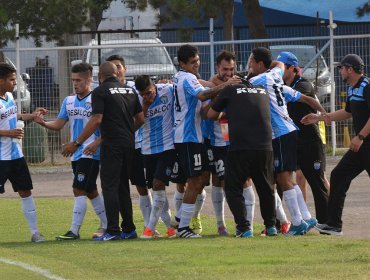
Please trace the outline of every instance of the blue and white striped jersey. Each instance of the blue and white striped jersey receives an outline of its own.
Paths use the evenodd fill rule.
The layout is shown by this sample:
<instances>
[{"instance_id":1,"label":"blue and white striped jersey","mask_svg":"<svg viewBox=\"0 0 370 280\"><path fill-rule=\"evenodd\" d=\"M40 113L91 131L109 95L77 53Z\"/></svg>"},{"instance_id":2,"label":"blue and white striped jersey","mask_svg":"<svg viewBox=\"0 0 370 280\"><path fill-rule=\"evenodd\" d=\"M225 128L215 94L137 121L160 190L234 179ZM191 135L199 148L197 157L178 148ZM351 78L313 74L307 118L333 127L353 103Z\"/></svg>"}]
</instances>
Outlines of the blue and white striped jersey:
<instances>
[{"instance_id":1,"label":"blue and white striped jersey","mask_svg":"<svg viewBox=\"0 0 370 280\"><path fill-rule=\"evenodd\" d=\"M283 73L282 68L276 67L270 70L251 78L250 81L254 86L261 86L266 89L269 94L270 100L271 122L272 126L272 139L276 138L289 133L297 129L293 121L289 116L284 96L283 87L284 83L282 77L283 77Z\"/></svg>"},{"instance_id":2,"label":"blue and white striped jersey","mask_svg":"<svg viewBox=\"0 0 370 280\"><path fill-rule=\"evenodd\" d=\"M172 84L156 84L156 96L153 102L149 107L145 115L145 121L142 127L142 145L141 150L142 154L147 155L160 153L174 148L173 136L173 107L174 97Z\"/></svg>"},{"instance_id":3,"label":"blue and white striped jersey","mask_svg":"<svg viewBox=\"0 0 370 280\"><path fill-rule=\"evenodd\" d=\"M175 97L174 106L174 123L175 131L174 142L177 143L188 143L186 142L202 143L201 120L200 112L202 102L196 96L205 89L199 82L195 75L185 71L181 70L175 74L174 80L174 93Z\"/></svg>"},{"instance_id":4,"label":"blue and white striped jersey","mask_svg":"<svg viewBox=\"0 0 370 280\"><path fill-rule=\"evenodd\" d=\"M62 119L70 122L70 138L73 142L81 134L87 123L90 119L92 115L91 97L91 93L84 98L80 100L77 95L71 96L66 97L63 102L57 119ZM101 134L98 128L74 153L71 158L72 161L76 161L82 158L91 158L96 160L100 160L100 146L97 150L94 155L87 155L83 154L83 150L90 144L94 142Z\"/></svg>"},{"instance_id":5,"label":"blue and white striped jersey","mask_svg":"<svg viewBox=\"0 0 370 280\"><path fill-rule=\"evenodd\" d=\"M204 138L208 138L210 140L210 144L213 146L221 147L229 145L229 142L225 142L224 139L219 121L209 120L202 120L201 126L202 130L202 134ZM210 103L210 100L206 101L202 103L204 104Z\"/></svg>"},{"instance_id":6,"label":"blue and white striped jersey","mask_svg":"<svg viewBox=\"0 0 370 280\"><path fill-rule=\"evenodd\" d=\"M13 96L10 92L6 92L4 98L0 98L0 130L9 130L16 129L17 117L17 107ZM17 139L8 137L0 136L0 160L13 160L24 157L18 140Z\"/></svg>"},{"instance_id":7,"label":"blue and white striped jersey","mask_svg":"<svg viewBox=\"0 0 370 280\"><path fill-rule=\"evenodd\" d=\"M137 149L141 148L142 144L142 127L139 128L139 129L135 131L135 149ZM127 81L126 84L127 85L130 87L134 88L136 92L138 95L139 100L142 105L142 98L140 94L139 95L137 89L136 91L135 82L133 81Z\"/></svg>"}]
</instances>

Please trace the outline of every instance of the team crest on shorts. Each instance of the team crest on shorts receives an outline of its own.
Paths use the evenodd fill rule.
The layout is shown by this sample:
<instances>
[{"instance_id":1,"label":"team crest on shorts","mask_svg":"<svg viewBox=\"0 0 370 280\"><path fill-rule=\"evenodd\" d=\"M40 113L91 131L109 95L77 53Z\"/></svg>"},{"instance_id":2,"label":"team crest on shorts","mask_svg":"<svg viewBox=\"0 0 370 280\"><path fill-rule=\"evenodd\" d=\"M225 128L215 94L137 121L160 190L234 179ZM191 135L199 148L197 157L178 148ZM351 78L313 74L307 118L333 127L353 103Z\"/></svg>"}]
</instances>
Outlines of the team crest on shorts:
<instances>
[{"instance_id":1,"label":"team crest on shorts","mask_svg":"<svg viewBox=\"0 0 370 280\"><path fill-rule=\"evenodd\" d=\"M274 159L274 166L277 167L281 164L280 163L278 159Z\"/></svg>"},{"instance_id":2,"label":"team crest on shorts","mask_svg":"<svg viewBox=\"0 0 370 280\"><path fill-rule=\"evenodd\" d=\"M315 170L319 170L321 167L321 162L319 161L315 161L314 164L314 168Z\"/></svg>"},{"instance_id":3,"label":"team crest on shorts","mask_svg":"<svg viewBox=\"0 0 370 280\"><path fill-rule=\"evenodd\" d=\"M83 182L85 178L85 174L83 173L78 173L77 178L77 179L79 182Z\"/></svg>"},{"instance_id":4,"label":"team crest on shorts","mask_svg":"<svg viewBox=\"0 0 370 280\"><path fill-rule=\"evenodd\" d=\"M170 176L172 172L171 169L172 168L166 168L166 176Z\"/></svg>"}]
</instances>

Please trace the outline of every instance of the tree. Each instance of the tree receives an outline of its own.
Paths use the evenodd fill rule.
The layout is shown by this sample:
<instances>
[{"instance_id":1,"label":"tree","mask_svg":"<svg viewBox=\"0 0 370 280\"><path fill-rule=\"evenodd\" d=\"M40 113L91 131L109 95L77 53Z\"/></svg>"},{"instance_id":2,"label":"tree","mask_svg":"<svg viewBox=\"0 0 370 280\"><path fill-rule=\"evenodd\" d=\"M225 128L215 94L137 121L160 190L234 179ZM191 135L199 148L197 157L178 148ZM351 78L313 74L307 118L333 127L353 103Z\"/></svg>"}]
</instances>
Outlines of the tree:
<instances>
[{"instance_id":1,"label":"tree","mask_svg":"<svg viewBox=\"0 0 370 280\"><path fill-rule=\"evenodd\" d=\"M261 39L268 38L268 35L266 31L264 22L263 18L263 14L261 8L259 4L259 0L242 0L243 5L245 13L249 21L249 29L251 37L257 39Z\"/></svg>"},{"instance_id":2,"label":"tree","mask_svg":"<svg viewBox=\"0 0 370 280\"><path fill-rule=\"evenodd\" d=\"M370 13L370 1L367 1L367 2L362 5L363 6L357 7L356 12L356 14L360 17L366 16L365 15Z\"/></svg>"},{"instance_id":3,"label":"tree","mask_svg":"<svg viewBox=\"0 0 370 280\"><path fill-rule=\"evenodd\" d=\"M80 30L85 26L92 30L96 30L99 23L100 23L103 11L108 8L112 0L70 0L66 1L56 0L29 0L19 1L14 0L12 1L2 1L0 8L0 46L5 46L8 40L13 40L15 36L13 29L15 24L19 24L20 28L20 32L23 37L31 37L35 39L35 46L41 46L41 36L45 35L47 41L56 40L62 45L64 44L63 35L70 34Z\"/></svg>"}]
</instances>

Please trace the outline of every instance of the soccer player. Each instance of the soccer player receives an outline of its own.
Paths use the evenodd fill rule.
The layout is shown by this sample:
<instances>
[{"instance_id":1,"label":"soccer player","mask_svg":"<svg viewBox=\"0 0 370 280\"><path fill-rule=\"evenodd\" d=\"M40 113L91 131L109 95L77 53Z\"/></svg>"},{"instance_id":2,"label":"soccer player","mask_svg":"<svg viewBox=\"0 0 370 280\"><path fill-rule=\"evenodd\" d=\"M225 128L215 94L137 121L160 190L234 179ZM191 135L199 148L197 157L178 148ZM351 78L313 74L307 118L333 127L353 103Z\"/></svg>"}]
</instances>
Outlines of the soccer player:
<instances>
[{"instance_id":1,"label":"soccer player","mask_svg":"<svg viewBox=\"0 0 370 280\"><path fill-rule=\"evenodd\" d=\"M351 181L365 169L370 177L370 85L370 79L364 75L364 70L365 66L363 60L357 54L347 54L341 61L338 67L343 81L348 85L346 105L344 109L329 113L325 116L321 116L314 114L310 114L302 119L302 123L309 124L324 120L328 123L332 121L338 121L353 118L353 123L356 134L351 140L350 148L333 170L330 177L330 186L331 186L328 205L328 220L323 224L318 224L316 228L322 233L333 235L343 235L342 226L342 215L346 194L350 186Z\"/></svg>"},{"instance_id":2,"label":"soccer player","mask_svg":"<svg viewBox=\"0 0 370 280\"><path fill-rule=\"evenodd\" d=\"M153 203L149 221L141 237L143 239L150 239L155 237L155 232L159 217L163 214L164 207L168 202L165 188L169 185L169 180L176 157L173 141L173 86L170 84L159 84L155 85L148 75L136 77L135 86L142 98L142 105L145 121L142 127L142 147L141 151L144 157L144 164L149 185L153 188ZM171 216L166 219L161 218L167 227L167 237L171 238L176 236L176 231L171 226Z\"/></svg>"},{"instance_id":3,"label":"soccer player","mask_svg":"<svg viewBox=\"0 0 370 280\"><path fill-rule=\"evenodd\" d=\"M17 106L12 94L16 84L16 69L12 66L6 63L0 63L0 152L0 194L5 192L4 186L7 180L11 182L14 192L18 192L22 202L22 209L30 230L32 242L41 242L45 241L44 237L40 234L37 223L37 214L35 205L31 190L33 189L32 181L27 164L21 149L20 142L24 134L23 128L17 128L17 120L28 121L33 121L37 113L46 113L47 111L41 108L37 109L31 114L25 114L17 113Z\"/></svg>"},{"instance_id":4,"label":"soccer player","mask_svg":"<svg viewBox=\"0 0 370 280\"><path fill-rule=\"evenodd\" d=\"M316 217L319 223L325 223L327 219L329 188L325 174L326 158L323 143L320 134L318 124L304 125L299 121L306 115L312 113L316 113L316 111L306 104L299 102L289 102L287 105L289 115L299 129L297 135L297 159L298 167L302 172L311 187L315 203ZM282 52L278 55L277 60L285 64L285 69L283 77L285 84L307 96L316 97L312 83L300 75L298 67L299 63L297 58L292 52ZM296 171L297 182L299 185L298 174ZM303 194L305 194L305 190L302 190Z\"/></svg>"},{"instance_id":5,"label":"soccer player","mask_svg":"<svg viewBox=\"0 0 370 280\"><path fill-rule=\"evenodd\" d=\"M86 201L88 197L94 210L100 221L100 228L93 234L93 238L99 237L103 235L107 227L107 221L103 199L98 193L96 181L99 171L100 148L99 147L101 141L100 136L100 132L98 129L82 144L75 142L74 143L78 148L71 158L72 166L74 177L72 186L75 199L72 215L72 223L70 228L67 232L56 237L57 240L75 240L80 238L79 231L84 219L87 208ZM35 121L44 127L51 130L60 131L68 121L70 124L70 138L72 142L79 136L90 119L92 114L91 99L91 94L92 66L86 63L80 63L73 66L71 70L72 74L71 78L74 90L76 94L65 98L60 111L56 120L46 122L42 117L35 119Z\"/></svg>"},{"instance_id":6,"label":"soccer player","mask_svg":"<svg viewBox=\"0 0 370 280\"><path fill-rule=\"evenodd\" d=\"M250 58L249 67L250 74L256 75L249 80L253 85L265 88L270 98L270 103L272 130L274 157L274 168L276 183L283 191L283 196L292 218L292 225L286 235L301 235L305 233L316 225L316 219L311 216L299 186L293 180L293 173L296 169L297 160L296 139L296 127L288 114L286 103L286 99L291 102L299 101L311 103L309 104L315 106L321 111L326 112L319 103L314 99L295 91L289 91L289 87L283 88L283 82L284 64L280 62L272 61L271 53L267 48L260 47L252 50Z\"/></svg>"},{"instance_id":7,"label":"soccer player","mask_svg":"<svg viewBox=\"0 0 370 280\"><path fill-rule=\"evenodd\" d=\"M174 93L175 97L174 112L174 138L175 148L179 157L179 164L184 172L187 184L183 200L179 226L177 232L177 236L183 238L197 238L201 236L194 233L189 227L190 220L193 216L195 208L195 202L199 193L201 192L203 187L202 180L202 136L200 123L201 123L200 109L202 105L201 102L216 96L225 85L235 83L240 83L239 79L231 79L227 82L223 84L207 90L199 83L197 76L200 64L198 48L190 45L182 45L178 50L177 55L179 63L180 69L174 78Z\"/></svg>"},{"instance_id":8,"label":"soccer player","mask_svg":"<svg viewBox=\"0 0 370 280\"><path fill-rule=\"evenodd\" d=\"M117 67L112 62L104 62L99 68L99 78L101 85L92 91L92 117L86 125L83 131L75 140L78 143L83 143L100 126L102 139L101 150L101 169L100 173L105 207L107 215L107 230L103 236L93 239L97 241L106 241L122 239L132 239L137 238L136 228L133 220L132 203L130 195L129 178L131 164L133 157L135 141L134 137L135 131L144 123L144 117L138 97L134 89L120 82L117 78ZM65 154L73 154L77 147L72 143L65 144L64 151ZM119 225L119 213L122 217L121 228Z\"/></svg>"}]
</instances>

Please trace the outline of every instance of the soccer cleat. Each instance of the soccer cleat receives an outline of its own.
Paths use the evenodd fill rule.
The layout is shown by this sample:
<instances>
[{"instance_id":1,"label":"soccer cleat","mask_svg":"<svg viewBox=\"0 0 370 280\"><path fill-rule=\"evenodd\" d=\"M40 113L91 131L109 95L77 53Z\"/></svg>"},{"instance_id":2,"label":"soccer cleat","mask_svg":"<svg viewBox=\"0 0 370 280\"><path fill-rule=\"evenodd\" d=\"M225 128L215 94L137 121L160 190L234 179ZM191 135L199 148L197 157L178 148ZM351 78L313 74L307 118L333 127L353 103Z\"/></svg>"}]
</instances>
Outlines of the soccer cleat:
<instances>
[{"instance_id":1,"label":"soccer cleat","mask_svg":"<svg viewBox=\"0 0 370 280\"><path fill-rule=\"evenodd\" d=\"M253 236L253 231L251 230L249 230L242 232L238 230L236 230L236 232L235 237L238 238L252 238Z\"/></svg>"},{"instance_id":2,"label":"soccer cleat","mask_svg":"<svg viewBox=\"0 0 370 280\"><path fill-rule=\"evenodd\" d=\"M302 235L306 234L308 226L306 222L302 220L301 224L297 226L292 225L289 230L288 233L284 234L287 236L293 236Z\"/></svg>"},{"instance_id":3,"label":"soccer cleat","mask_svg":"<svg viewBox=\"0 0 370 280\"><path fill-rule=\"evenodd\" d=\"M189 224L191 224L190 228L194 233L199 234L202 232L202 226L200 217L195 217L197 218L192 218L191 223Z\"/></svg>"},{"instance_id":4,"label":"soccer cleat","mask_svg":"<svg viewBox=\"0 0 370 280\"><path fill-rule=\"evenodd\" d=\"M155 233L148 227L147 226L144 230L143 234L139 237L142 239L153 239L155 237Z\"/></svg>"},{"instance_id":5,"label":"soccer cleat","mask_svg":"<svg viewBox=\"0 0 370 280\"><path fill-rule=\"evenodd\" d=\"M183 227L185 228L178 229L176 233L176 236L180 238L201 238L201 236L200 235L195 233L188 227Z\"/></svg>"},{"instance_id":6,"label":"soccer cleat","mask_svg":"<svg viewBox=\"0 0 370 280\"><path fill-rule=\"evenodd\" d=\"M175 216L174 219L175 220L171 220L170 225L172 228L177 229L179 225L180 221L180 218L179 218Z\"/></svg>"},{"instance_id":7,"label":"soccer cleat","mask_svg":"<svg viewBox=\"0 0 370 280\"><path fill-rule=\"evenodd\" d=\"M228 232L225 226L221 225L223 226L219 226L218 229L218 235L223 236L227 236L228 234Z\"/></svg>"},{"instance_id":8,"label":"soccer cleat","mask_svg":"<svg viewBox=\"0 0 370 280\"><path fill-rule=\"evenodd\" d=\"M154 233L154 237L157 238L162 238L163 237L161 233L156 229L155 229Z\"/></svg>"},{"instance_id":9,"label":"soccer cleat","mask_svg":"<svg viewBox=\"0 0 370 280\"><path fill-rule=\"evenodd\" d=\"M38 232L34 233L31 237L31 242L38 243L44 242L47 240L45 240L43 235Z\"/></svg>"},{"instance_id":10,"label":"soccer cleat","mask_svg":"<svg viewBox=\"0 0 370 280\"><path fill-rule=\"evenodd\" d=\"M320 224L320 226L316 226L315 228L322 234L333 235L338 236L342 236L343 234L342 228L332 227L326 224Z\"/></svg>"},{"instance_id":11,"label":"soccer cleat","mask_svg":"<svg viewBox=\"0 0 370 280\"><path fill-rule=\"evenodd\" d=\"M136 232L134 229L133 231L126 233L127 232L122 232L121 235L121 239L136 239L138 237Z\"/></svg>"},{"instance_id":12,"label":"soccer cleat","mask_svg":"<svg viewBox=\"0 0 370 280\"><path fill-rule=\"evenodd\" d=\"M316 218L313 218L309 219L305 220L305 221L307 224L308 225L307 232L313 228L317 223L317 222Z\"/></svg>"},{"instance_id":13,"label":"soccer cleat","mask_svg":"<svg viewBox=\"0 0 370 280\"><path fill-rule=\"evenodd\" d=\"M107 232L105 232L102 236L94 238L93 240L96 241L109 241L120 240L121 238L119 234L111 234Z\"/></svg>"},{"instance_id":14,"label":"soccer cleat","mask_svg":"<svg viewBox=\"0 0 370 280\"><path fill-rule=\"evenodd\" d=\"M260 236L261 235L263 237L265 237L267 234L266 228L264 228L261 232Z\"/></svg>"},{"instance_id":15,"label":"soccer cleat","mask_svg":"<svg viewBox=\"0 0 370 280\"><path fill-rule=\"evenodd\" d=\"M92 238L95 238L100 237L105 233L106 229L103 228L99 228L95 233L94 231Z\"/></svg>"},{"instance_id":16,"label":"soccer cleat","mask_svg":"<svg viewBox=\"0 0 370 280\"><path fill-rule=\"evenodd\" d=\"M272 226L266 229L265 227L261 232L261 236L265 237L266 236L276 236L277 234L277 230L275 226Z\"/></svg>"},{"instance_id":17,"label":"soccer cleat","mask_svg":"<svg viewBox=\"0 0 370 280\"><path fill-rule=\"evenodd\" d=\"M57 236L56 239L61 241L68 240L76 240L80 239L80 237L77 233L77 235L72 232L73 231L69 231L64 234Z\"/></svg>"},{"instance_id":18,"label":"soccer cleat","mask_svg":"<svg viewBox=\"0 0 370 280\"><path fill-rule=\"evenodd\" d=\"M167 229L167 238L175 238L176 236L176 230L174 228L170 227Z\"/></svg>"},{"instance_id":19,"label":"soccer cleat","mask_svg":"<svg viewBox=\"0 0 370 280\"><path fill-rule=\"evenodd\" d=\"M287 234L289 231L291 224L292 223L289 222L281 224L280 231L281 234Z\"/></svg>"}]
</instances>

